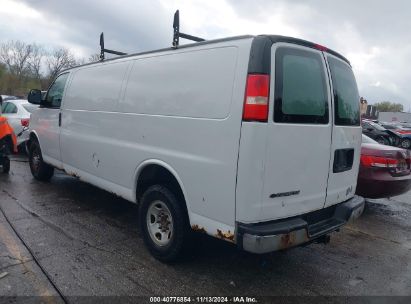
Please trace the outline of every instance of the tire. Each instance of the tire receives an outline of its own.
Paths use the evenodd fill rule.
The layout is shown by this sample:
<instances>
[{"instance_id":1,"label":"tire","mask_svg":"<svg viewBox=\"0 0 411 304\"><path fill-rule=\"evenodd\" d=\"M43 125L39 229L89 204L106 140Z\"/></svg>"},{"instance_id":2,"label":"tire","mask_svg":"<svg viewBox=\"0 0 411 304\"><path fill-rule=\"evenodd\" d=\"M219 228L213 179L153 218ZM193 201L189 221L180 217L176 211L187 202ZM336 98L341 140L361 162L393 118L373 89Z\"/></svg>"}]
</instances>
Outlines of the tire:
<instances>
[{"instance_id":1,"label":"tire","mask_svg":"<svg viewBox=\"0 0 411 304\"><path fill-rule=\"evenodd\" d=\"M39 143L37 141L33 141L30 146L29 151L29 163L31 172L34 178L41 181L49 181L53 175L54 173L54 168L51 166L45 163L43 160Z\"/></svg>"},{"instance_id":2,"label":"tire","mask_svg":"<svg viewBox=\"0 0 411 304\"><path fill-rule=\"evenodd\" d=\"M154 257L162 262L169 263L173 262L181 258L183 253L186 249L187 241L189 237L188 220L185 207L185 201L176 199L178 197L170 188L160 185L152 185L144 193L141 198L139 209L139 218L140 230L142 234L144 242L150 252Z\"/></svg>"},{"instance_id":3,"label":"tire","mask_svg":"<svg viewBox=\"0 0 411 304\"><path fill-rule=\"evenodd\" d=\"M401 148L408 149L411 147L411 140L409 139L403 139L400 144Z\"/></svg>"},{"instance_id":4,"label":"tire","mask_svg":"<svg viewBox=\"0 0 411 304\"><path fill-rule=\"evenodd\" d=\"M2 167L2 173L6 174L9 173L10 169L10 159L6 156L4 156L1 163Z\"/></svg>"},{"instance_id":5,"label":"tire","mask_svg":"<svg viewBox=\"0 0 411 304\"><path fill-rule=\"evenodd\" d=\"M376 140L379 144L386 145L388 144L388 140L387 140L382 136L378 136L376 139Z\"/></svg>"}]
</instances>

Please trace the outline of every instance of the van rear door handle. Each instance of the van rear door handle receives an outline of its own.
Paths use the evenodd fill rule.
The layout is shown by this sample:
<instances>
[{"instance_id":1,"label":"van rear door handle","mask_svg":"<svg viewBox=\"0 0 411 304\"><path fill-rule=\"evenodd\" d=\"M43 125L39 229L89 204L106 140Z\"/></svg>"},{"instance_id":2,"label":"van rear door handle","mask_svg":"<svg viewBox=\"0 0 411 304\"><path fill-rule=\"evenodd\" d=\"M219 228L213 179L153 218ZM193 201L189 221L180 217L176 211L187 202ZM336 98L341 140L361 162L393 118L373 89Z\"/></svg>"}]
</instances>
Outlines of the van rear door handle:
<instances>
[{"instance_id":1,"label":"van rear door handle","mask_svg":"<svg viewBox=\"0 0 411 304\"><path fill-rule=\"evenodd\" d=\"M61 126L62 114L63 113L59 112L59 115L58 124L60 128Z\"/></svg>"},{"instance_id":2,"label":"van rear door handle","mask_svg":"<svg viewBox=\"0 0 411 304\"><path fill-rule=\"evenodd\" d=\"M354 157L354 150L353 148L349 148L347 149L339 149L335 150L334 156L333 173L338 173L348 171L352 169Z\"/></svg>"}]
</instances>

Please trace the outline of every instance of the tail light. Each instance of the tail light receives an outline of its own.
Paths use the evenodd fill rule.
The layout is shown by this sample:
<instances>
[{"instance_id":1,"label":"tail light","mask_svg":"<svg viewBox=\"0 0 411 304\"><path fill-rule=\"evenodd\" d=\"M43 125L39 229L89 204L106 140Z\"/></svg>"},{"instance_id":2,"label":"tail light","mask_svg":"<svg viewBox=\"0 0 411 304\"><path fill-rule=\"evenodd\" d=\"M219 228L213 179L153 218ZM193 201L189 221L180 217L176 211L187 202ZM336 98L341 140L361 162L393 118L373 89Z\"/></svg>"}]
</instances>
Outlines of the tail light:
<instances>
[{"instance_id":1,"label":"tail light","mask_svg":"<svg viewBox=\"0 0 411 304\"><path fill-rule=\"evenodd\" d=\"M268 116L268 109L269 87L269 75L261 74L250 74L247 78L246 91L244 103L243 116L243 121L256 121L267 122Z\"/></svg>"},{"instance_id":2,"label":"tail light","mask_svg":"<svg viewBox=\"0 0 411 304\"><path fill-rule=\"evenodd\" d=\"M25 127L29 127L29 123L30 119L26 118L25 119L21 119L21 126Z\"/></svg>"},{"instance_id":3,"label":"tail light","mask_svg":"<svg viewBox=\"0 0 411 304\"><path fill-rule=\"evenodd\" d=\"M399 164L399 160L398 159L388 158L376 156L361 155L361 164L366 167L388 168L397 168Z\"/></svg>"},{"instance_id":4,"label":"tail light","mask_svg":"<svg viewBox=\"0 0 411 304\"><path fill-rule=\"evenodd\" d=\"M366 167L381 168L386 168L392 176L402 176L410 174L410 161L409 156L405 158L390 158L374 156L362 155L361 158L361 164Z\"/></svg>"}]
</instances>

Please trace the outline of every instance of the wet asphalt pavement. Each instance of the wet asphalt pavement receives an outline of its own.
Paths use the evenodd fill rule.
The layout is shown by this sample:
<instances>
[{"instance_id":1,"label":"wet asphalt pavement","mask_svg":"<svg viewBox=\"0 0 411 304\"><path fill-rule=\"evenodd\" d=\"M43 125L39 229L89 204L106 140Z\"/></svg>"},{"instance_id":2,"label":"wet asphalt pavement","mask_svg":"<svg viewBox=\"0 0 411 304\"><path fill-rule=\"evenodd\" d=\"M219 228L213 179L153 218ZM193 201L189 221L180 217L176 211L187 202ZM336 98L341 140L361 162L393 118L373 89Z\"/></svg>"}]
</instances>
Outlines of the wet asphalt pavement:
<instances>
[{"instance_id":1,"label":"wet asphalt pavement","mask_svg":"<svg viewBox=\"0 0 411 304\"><path fill-rule=\"evenodd\" d=\"M58 171L48 184L32 179L26 159L19 155L12 161L10 175L0 175L0 207L23 240L20 240L0 211L0 278L0 296L33 295L41 296L56 295L54 300L59 301L59 292L65 296L102 295L154 295L175 296L200 295L204 296L231 295L265 296L270 295L324 295L328 296L379 295L411 295L411 193L390 199L369 201L364 215L356 222L333 234L328 245L316 244L261 256L239 251L234 245L199 234L192 253L185 261L172 265L165 265L152 258L146 250L140 237L137 222L138 209L135 205Z\"/></svg>"}]
</instances>

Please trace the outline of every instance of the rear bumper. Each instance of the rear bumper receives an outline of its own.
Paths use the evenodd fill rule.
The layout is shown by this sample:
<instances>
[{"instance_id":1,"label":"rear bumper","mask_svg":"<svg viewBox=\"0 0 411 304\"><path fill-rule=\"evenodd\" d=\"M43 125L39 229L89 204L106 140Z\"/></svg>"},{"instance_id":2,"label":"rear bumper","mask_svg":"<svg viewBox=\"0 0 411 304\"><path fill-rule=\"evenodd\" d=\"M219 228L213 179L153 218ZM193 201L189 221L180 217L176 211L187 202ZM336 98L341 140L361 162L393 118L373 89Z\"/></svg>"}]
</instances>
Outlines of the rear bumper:
<instances>
[{"instance_id":1,"label":"rear bumper","mask_svg":"<svg viewBox=\"0 0 411 304\"><path fill-rule=\"evenodd\" d=\"M364 198L355 195L353 198L337 205L331 207L292 218L255 224L245 224L237 223L238 230L237 239L239 246L246 251L261 254L284 249L296 246L313 241L338 229L349 221L353 220L359 217L363 212L365 204Z\"/></svg>"},{"instance_id":2,"label":"rear bumper","mask_svg":"<svg viewBox=\"0 0 411 304\"><path fill-rule=\"evenodd\" d=\"M385 168L368 168L360 167L357 184L356 193L361 196L369 198L380 198L389 197L402 194L410 190L411 188L411 174L407 174L402 176L395 176L391 175L389 171Z\"/></svg>"}]
</instances>

